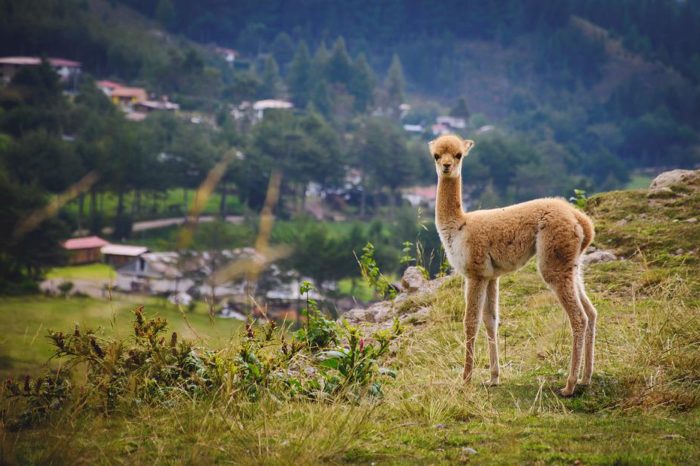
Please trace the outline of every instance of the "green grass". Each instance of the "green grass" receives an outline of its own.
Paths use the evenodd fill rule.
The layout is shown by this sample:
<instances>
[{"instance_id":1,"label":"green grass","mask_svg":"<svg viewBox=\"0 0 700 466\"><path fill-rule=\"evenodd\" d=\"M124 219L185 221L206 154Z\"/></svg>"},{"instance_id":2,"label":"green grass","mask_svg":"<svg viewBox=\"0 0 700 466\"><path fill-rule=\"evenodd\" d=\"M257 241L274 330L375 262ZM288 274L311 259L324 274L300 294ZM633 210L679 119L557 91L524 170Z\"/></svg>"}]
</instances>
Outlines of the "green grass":
<instances>
[{"instance_id":1,"label":"green grass","mask_svg":"<svg viewBox=\"0 0 700 466\"><path fill-rule=\"evenodd\" d=\"M58 414L47 425L19 432L0 431L0 462L112 464L116 459L133 464L323 464L641 464L698 464L700 459L700 274L697 262L698 226L682 221L700 209L700 198L692 192L664 200L648 200L643 191L624 191L594 196L587 206L597 224L596 246L614 248L628 260L592 265L586 271L587 289L599 313L595 376L591 387L579 389L574 398L562 399L555 392L564 385L571 344L569 324L557 301L537 275L534 263L501 280L501 386L491 388L481 383L489 378L485 331L481 330L477 344L474 382L465 386L460 378L463 354L461 278L452 278L433 296L414 303L431 307L427 324L408 327L387 363L397 371L397 378L384 385L382 398L312 402L281 400L267 396L255 402L215 395L141 407L121 406L108 416L77 410ZM36 321L30 326L19 299L12 307L4 305L2 327L11 344L31 348L41 337ZM110 314L109 305L89 300L80 311ZM46 307L44 313L57 314L59 300L40 300L26 308ZM70 329L72 317L57 322Z\"/></svg>"},{"instance_id":2,"label":"green grass","mask_svg":"<svg viewBox=\"0 0 700 466\"><path fill-rule=\"evenodd\" d=\"M46 277L48 279L58 279L73 280L77 279L92 280L113 280L115 277L115 271L111 266L101 263L96 263L94 264L81 265L58 267L49 270Z\"/></svg>"},{"instance_id":3,"label":"green grass","mask_svg":"<svg viewBox=\"0 0 700 466\"><path fill-rule=\"evenodd\" d=\"M132 331L133 309L143 304L147 315L159 315L167 319L173 329L187 338L201 338L216 347L225 344L232 336L236 336L240 327L240 322L227 319L209 318L206 308L203 304L197 307L194 312L184 314L175 306L163 299L150 297L142 298L133 297L128 301L110 301L87 298L71 298L20 297L0 299L0 375L5 376L39 372L53 353L46 335L49 329L64 331L70 330L77 324L84 328L102 328L105 333L121 336L129 335Z\"/></svg>"},{"instance_id":4,"label":"green grass","mask_svg":"<svg viewBox=\"0 0 700 466\"><path fill-rule=\"evenodd\" d=\"M629 190L642 189L647 189L654 177L647 175L633 174L628 182L623 189Z\"/></svg>"}]
</instances>

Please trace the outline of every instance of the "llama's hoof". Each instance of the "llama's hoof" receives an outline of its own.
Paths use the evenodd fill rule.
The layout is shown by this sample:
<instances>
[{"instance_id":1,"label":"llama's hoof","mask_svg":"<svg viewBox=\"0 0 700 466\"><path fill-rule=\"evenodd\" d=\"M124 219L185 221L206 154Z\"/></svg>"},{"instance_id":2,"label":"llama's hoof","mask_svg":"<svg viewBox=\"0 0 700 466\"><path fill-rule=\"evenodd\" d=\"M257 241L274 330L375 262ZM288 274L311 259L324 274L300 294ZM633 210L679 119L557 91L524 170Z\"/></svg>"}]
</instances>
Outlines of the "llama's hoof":
<instances>
[{"instance_id":1,"label":"llama's hoof","mask_svg":"<svg viewBox=\"0 0 700 466\"><path fill-rule=\"evenodd\" d=\"M574 393L574 389L568 390L565 388L558 390L558 395L561 397L565 398L569 398L573 397Z\"/></svg>"},{"instance_id":2,"label":"llama's hoof","mask_svg":"<svg viewBox=\"0 0 700 466\"><path fill-rule=\"evenodd\" d=\"M488 387L495 387L500 385L500 383L499 379L491 379L490 381L484 383Z\"/></svg>"}]
</instances>

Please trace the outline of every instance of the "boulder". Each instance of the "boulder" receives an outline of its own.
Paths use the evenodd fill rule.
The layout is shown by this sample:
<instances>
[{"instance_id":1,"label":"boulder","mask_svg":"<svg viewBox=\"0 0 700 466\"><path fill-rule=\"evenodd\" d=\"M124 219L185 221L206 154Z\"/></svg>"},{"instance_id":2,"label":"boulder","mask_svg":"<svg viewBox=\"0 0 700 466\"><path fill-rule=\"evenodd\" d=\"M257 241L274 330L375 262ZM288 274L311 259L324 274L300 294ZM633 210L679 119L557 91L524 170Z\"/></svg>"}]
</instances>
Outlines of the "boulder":
<instances>
[{"instance_id":1,"label":"boulder","mask_svg":"<svg viewBox=\"0 0 700 466\"><path fill-rule=\"evenodd\" d=\"M415 266L411 266L406 269L401 280L401 289L405 292L410 293L414 293L421 290L426 285L428 281L423 274L423 272L419 268Z\"/></svg>"},{"instance_id":2,"label":"boulder","mask_svg":"<svg viewBox=\"0 0 700 466\"><path fill-rule=\"evenodd\" d=\"M597 250L583 256L583 264L586 265L603 262L607 262L614 261L619 259L612 251L606 250Z\"/></svg>"},{"instance_id":3,"label":"boulder","mask_svg":"<svg viewBox=\"0 0 700 466\"><path fill-rule=\"evenodd\" d=\"M663 172L656 177L651 183L649 188L652 192L664 188L669 188L675 185L681 184L682 185L686 185L700 180L700 170L690 170L677 169L669 171Z\"/></svg>"}]
</instances>

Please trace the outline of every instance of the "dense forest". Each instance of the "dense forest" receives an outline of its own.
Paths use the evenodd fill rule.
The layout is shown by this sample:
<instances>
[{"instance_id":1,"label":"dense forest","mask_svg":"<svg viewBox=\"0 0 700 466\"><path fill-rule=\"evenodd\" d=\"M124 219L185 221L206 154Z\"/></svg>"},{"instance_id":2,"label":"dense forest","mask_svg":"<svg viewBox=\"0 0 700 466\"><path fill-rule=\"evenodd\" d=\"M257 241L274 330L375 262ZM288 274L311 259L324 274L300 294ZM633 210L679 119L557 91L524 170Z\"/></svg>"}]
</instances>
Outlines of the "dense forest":
<instances>
[{"instance_id":1,"label":"dense forest","mask_svg":"<svg viewBox=\"0 0 700 466\"><path fill-rule=\"evenodd\" d=\"M112 225L115 239L128 238L134 218L147 216L147 199L177 188L195 188L216 164L225 160L226 169L218 188L223 197L220 214L226 215L226 195L235 196L247 213L260 210L273 168L283 173L280 215L286 219L302 216L307 184L314 182L326 192L346 195L345 214L357 218L394 218L402 187L433 184L435 174L425 148L437 115L450 115L466 119L467 127L459 132L476 140L477 147L465 162L464 179L473 206L490 206L548 195L568 196L574 187L594 191L623 187L635 170L652 167L691 166L699 163L700 97L700 2L663 0L497 1L384 1L380 2L254 1L118 0L0 0L0 55L58 56L83 62L83 79L68 93L48 65L24 70L0 91L0 182L4 200L2 216L2 274L5 279L38 278L43 268L62 259L56 251L40 253L30 245L55 242L77 228L98 232ZM94 85L94 80L108 78L143 87L180 103L183 113L210 116L211 124L194 124L187 116L155 113L142 122L130 122ZM16 235L19 221L90 174L99 176L73 203L79 206L26 235ZM258 124L233 116L242 102L273 98L291 100L295 111L271 111ZM371 233L354 231L350 236L325 242L354 246ZM106 214L99 199L107 193L117 198L116 213ZM216 53L215 45L237 50L235 66ZM347 190L345 176L351 169L361 174L359 185ZM404 124L421 125L423 134L405 133ZM399 244L395 244L391 264L397 265ZM416 233L408 227L401 236L412 240ZM375 228L376 242L383 234Z\"/></svg>"}]
</instances>

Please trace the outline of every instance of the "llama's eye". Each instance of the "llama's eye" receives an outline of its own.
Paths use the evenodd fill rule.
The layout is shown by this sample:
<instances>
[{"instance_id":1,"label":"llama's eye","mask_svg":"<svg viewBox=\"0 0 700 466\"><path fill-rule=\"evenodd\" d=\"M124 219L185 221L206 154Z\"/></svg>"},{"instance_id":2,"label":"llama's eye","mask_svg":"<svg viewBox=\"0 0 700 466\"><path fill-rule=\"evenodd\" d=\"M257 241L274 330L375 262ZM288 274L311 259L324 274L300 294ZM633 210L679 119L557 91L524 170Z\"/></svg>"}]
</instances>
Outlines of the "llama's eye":
<instances>
[{"instance_id":1,"label":"llama's eye","mask_svg":"<svg viewBox=\"0 0 700 466\"><path fill-rule=\"evenodd\" d=\"M434 157L436 161L441 157L437 154L434 154Z\"/></svg>"},{"instance_id":2,"label":"llama's eye","mask_svg":"<svg viewBox=\"0 0 700 466\"><path fill-rule=\"evenodd\" d=\"M460 160L462 156L462 154L461 153L457 153L455 156L457 160Z\"/></svg>"}]
</instances>

